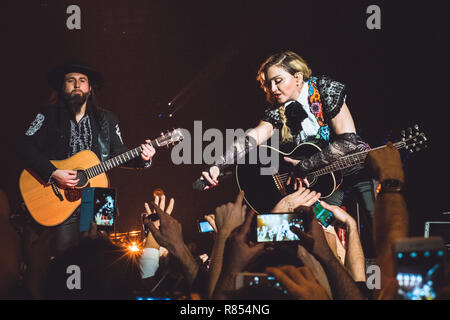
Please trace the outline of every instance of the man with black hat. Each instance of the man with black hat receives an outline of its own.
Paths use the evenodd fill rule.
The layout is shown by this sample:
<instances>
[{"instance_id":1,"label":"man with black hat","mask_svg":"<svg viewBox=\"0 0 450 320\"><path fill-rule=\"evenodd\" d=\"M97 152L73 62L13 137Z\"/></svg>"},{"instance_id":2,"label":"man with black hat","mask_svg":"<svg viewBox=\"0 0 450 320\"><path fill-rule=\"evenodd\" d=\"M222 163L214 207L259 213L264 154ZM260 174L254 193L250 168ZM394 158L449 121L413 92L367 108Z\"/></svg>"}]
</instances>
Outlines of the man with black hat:
<instances>
[{"instance_id":1,"label":"man with black hat","mask_svg":"<svg viewBox=\"0 0 450 320\"><path fill-rule=\"evenodd\" d=\"M44 181L52 181L62 188L74 188L78 182L76 171L57 169L49 160L63 160L83 150L92 150L100 160L104 161L128 150L123 143L117 119L111 112L98 107L95 97L95 91L100 89L103 83L103 79L100 73L80 62L72 61L51 70L47 76L50 86L56 91L57 97L56 103L43 109L31 124L26 133L19 152L26 166L33 171ZM55 246L55 253L59 254L79 241L79 216L80 212L79 207L65 222L55 228L55 238L52 242ZM146 140L142 147L141 159L137 158L129 162L124 166L136 168L149 168L156 150L150 145L150 140Z\"/></svg>"}]
</instances>

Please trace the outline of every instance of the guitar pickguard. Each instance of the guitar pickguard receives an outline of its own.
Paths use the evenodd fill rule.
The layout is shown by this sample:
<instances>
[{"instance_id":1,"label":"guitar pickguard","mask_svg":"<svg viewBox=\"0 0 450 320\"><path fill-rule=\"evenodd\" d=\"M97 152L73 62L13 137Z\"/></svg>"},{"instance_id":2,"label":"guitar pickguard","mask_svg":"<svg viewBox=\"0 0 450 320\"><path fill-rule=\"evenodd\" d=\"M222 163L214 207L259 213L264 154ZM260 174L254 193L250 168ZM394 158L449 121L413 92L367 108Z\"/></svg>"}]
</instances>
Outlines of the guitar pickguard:
<instances>
[{"instance_id":1,"label":"guitar pickguard","mask_svg":"<svg viewBox=\"0 0 450 320\"><path fill-rule=\"evenodd\" d=\"M82 189L65 189L64 192L65 197L67 201L73 202L77 201L81 199Z\"/></svg>"}]
</instances>

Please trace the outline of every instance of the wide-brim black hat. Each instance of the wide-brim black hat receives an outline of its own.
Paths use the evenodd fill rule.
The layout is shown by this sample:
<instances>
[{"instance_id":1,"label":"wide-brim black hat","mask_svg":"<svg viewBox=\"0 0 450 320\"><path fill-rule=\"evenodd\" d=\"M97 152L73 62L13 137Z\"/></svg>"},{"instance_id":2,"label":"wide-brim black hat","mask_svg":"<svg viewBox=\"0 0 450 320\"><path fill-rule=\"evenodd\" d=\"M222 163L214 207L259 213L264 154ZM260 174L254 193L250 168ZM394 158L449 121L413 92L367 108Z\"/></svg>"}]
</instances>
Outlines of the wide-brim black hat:
<instances>
[{"instance_id":1,"label":"wide-brim black hat","mask_svg":"<svg viewBox=\"0 0 450 320\"><path fill-rule=\"evenodd\" d=\"M64 78L67 73L73 73L71 72L81 73L87 76L90 84L95 89L99 90L103 85L103 77L99 72L95 70L85 63L80 61L71 60L66 62L62 65L56 67L50 70L47 74L47 79L50 87L57 91L61 90Z\"/></svg>"}]
</instances>

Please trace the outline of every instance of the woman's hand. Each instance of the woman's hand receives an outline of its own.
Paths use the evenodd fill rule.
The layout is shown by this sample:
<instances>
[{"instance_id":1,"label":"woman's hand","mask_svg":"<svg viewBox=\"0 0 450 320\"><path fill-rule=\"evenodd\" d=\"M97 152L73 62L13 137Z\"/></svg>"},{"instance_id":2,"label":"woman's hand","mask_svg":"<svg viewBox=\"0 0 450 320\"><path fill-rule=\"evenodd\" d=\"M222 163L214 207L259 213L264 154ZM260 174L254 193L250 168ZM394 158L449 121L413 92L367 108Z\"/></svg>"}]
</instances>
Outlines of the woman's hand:
<instances>
[{"instance_id":1,"label":"woman's hand","mask_svg":"<svg viewBox=\"0 0 450 320\"><path fill-rule=\"evenodd\" d=\"M289 185L291 181L291 177L294 181L294 190L296 190L302 186L302 181L306 186L308 189L310 186L309 182L306 177L304 178L296 177L292 174L293 175L290 175L286 183L286 185ZM293 165L294 168L300 161L300 160L293 159L288 157L284 157L284 160L289 163Z\"/></svg>"},{"instance_id":2,"label":"woman's hand","mask_svg":"<svg viewBox=\"0 0 450 320\"><path fill-rule=\"evenodd\" d=\"M77 172L73 170L65 170L57 169L52 173L51 177L55 180L59 187L64 188L74 188L78 185L79 179L77 179Z\"/></svg>"},{"instance_id":3,"label":"woman's hand","mask_svg":"<svg viewBox=\"0 0 450 320\"><path fill-rule=\"evenodd\" d=\"M202 190L206 190L217 186L219 182L218 179L218 177L220 173L220 169L216 166L211 166L209 170L210 171L206 171L202 172L201 180L206 180L209 185L206 185L204 189Z\"/></svg>"}]
</instances>

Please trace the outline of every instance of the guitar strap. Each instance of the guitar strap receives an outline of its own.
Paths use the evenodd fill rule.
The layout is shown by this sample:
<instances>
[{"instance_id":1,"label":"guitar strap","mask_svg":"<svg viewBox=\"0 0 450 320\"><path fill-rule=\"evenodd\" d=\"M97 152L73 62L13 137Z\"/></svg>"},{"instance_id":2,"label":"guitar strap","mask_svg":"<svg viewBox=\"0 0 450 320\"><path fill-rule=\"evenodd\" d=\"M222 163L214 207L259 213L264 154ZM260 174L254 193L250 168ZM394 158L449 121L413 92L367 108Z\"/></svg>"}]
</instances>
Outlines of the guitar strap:
<instances>
[{"instance_id":1,"label":"guitar strap","mask_svg":"<svg viewBox=\"0 0 450 320\"><path fill-rule=\"evenodd\" d=\"M110 141L109 126L109 122L105 113L99 110L98 111L99 115L100 131L98 135L98 143L100 151L101 159L100 159L102 162L108 160L110 153Z\"/></svg>"}]
</instances>

